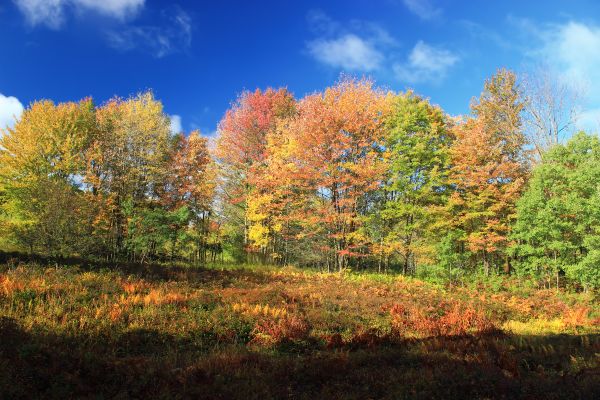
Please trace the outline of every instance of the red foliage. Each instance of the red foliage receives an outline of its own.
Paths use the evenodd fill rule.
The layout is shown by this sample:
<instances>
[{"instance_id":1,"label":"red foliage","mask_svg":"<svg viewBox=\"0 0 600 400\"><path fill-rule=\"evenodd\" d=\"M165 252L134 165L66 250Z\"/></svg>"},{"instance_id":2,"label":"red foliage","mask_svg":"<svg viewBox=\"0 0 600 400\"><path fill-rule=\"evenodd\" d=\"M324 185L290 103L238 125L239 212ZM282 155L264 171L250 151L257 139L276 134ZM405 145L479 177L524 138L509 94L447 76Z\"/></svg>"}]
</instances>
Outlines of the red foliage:
<instances>
[{"instance_id":1,"label":"red foliage","mask_svg":"<svg viewBox=\"0 0 600 400\"><path fill-rule=\"evenodd\" d=\"M449 302L443 301L436 307L423 308L417 305L405 306L398 304L395 305L389 310L392 317L392 326L395 332L400 334L411 333L415 333L419 335L434 336L463 335L469 333L479 333L489 331L494 328L493 324L481 309L475 307L471 304L465 305L458 302Z\"/></svg>"},{"instance_id":2,"label":"red foliage","mask_svg":"<svg viewBox=\"0 0 600 400\"><path fill-rule=\"evenodd\" d=\"M310 331L310 326L306 320L296 315L285 315L285 316L276 320L268 319L263 319L257 322L253 331L253 338L251 343L258 344L275 344L287 341L293 341L306 339Z\"/></svg>"},{"instance_id":3,"label":"red foliage","mask_svg":"<svg viewBox=\"0 0 600 400\"><path fill-rule=\"evenodd\" d=\"M207 145L207 139L201 136L198 131L193 131L186 137L183 133L174 137L175 143L173 152L170 156L169 170L164 187L158 189L162 203L172 209L187 205L202 210L209 209L214 187L214 177L210 168L210 158Z\"/></svg>"},{"instance_id":4,"label":"red foliage","mask_svg":"<svg viewBox=\"0 0 600 400\"><path fill-rule=\"evenodd\" d=\"M237 166L245 165L249 166L264 159L267 133L273 129L277 118L288 113L294 106L294 99L287 89L281 89L275 90L270 88L264 91L257 90L253 92L245 92L240 95L236 102L227 112L219 124L219 137L216 150L217 156L227 164Z\"/></svg>"}]
</instances>

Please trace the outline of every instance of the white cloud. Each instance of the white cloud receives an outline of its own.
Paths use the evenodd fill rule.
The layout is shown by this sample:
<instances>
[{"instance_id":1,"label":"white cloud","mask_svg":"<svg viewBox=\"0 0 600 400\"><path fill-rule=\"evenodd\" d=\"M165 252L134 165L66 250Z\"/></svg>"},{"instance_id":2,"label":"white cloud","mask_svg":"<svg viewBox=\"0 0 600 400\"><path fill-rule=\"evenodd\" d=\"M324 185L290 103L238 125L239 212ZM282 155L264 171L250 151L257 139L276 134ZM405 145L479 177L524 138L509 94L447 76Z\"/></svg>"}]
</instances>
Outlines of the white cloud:
<instances>
[{"instance_id":1,"label":"white cloud","mask_svg":"<svg viewBox=\"0 0 600 400\"><path fill-rule=\"evenodd\" d=\"M587 88L588 100L577 122L578 128L597 132L600 125L600 54L595 50L600 48L600 27L587 25L575 22L568 22L554 31L549 32L544 51L545 60L553 60L554 66L573 84Z\"/></svg>"},{"instance_id":2,"label":"white cloud","mask_svg":"<svg viewBox=\"0 0 600 400\"><path fill-rule=\"evenodd\" d=\"M410 83L419 83L423 82L436 83L444 79L449 69L459 61L459 57L449 50L429 45L421 41L417 42L406 61L402 62L396 56L399 46L397 40L378 24L361 20L352 20L343 25L336 21L320 10L312 10L307 16L309 27L319 37L307 43L308 54L321 63L331 67L340 69L350 72L366 72L380 74L387 76L393 74L400 80ZM439 13L428 3L422 6L429 9L431 15Z\"/></svg>"},{"instance_id":3,"label":"white cloud","mask_svg":"<svg viewBox=\"0 0 600 400\"><path fill-rule=\"evenodd\" d=\"M546 66L552 70L553 74L564 80L586 96L577 124L577 128L596 131L600 128L600 53L595 50L600 49L600 26L571 20L560 24L538 24L531 20L509 17L509 22L516 26L524 36L524 40L528 45L524 51L525 55L536 63Z\"/></svg>"},{"instance_id":4,"label":"white cloud","mask_svg":"<svg viewBox=\"0 0 600 400\"><path fill-rule=\"evenodd\" d=\"M192 38L192 22L190 16L178 7L174 7L163 11L160 16L162 22L160 25L148 26L132 26L122 30L109 32L107 35L109 43L113 48L124 51L135 49L139 49L160 58L173 53L186 50L190 47Z\"/></svg>"},{"instance_id":5,"label":"white cloud","mask_svg":"<svg viewBox=\"0 0 600 400\"><path fill-rule=\"evenodd\" d=\"M146 0L13 0L19 9L24 15L29 24L33 26L42 24L52 29L59 29L65 21L67 10L74 11L78 13L94 12L107 17L116 18L121 20L134 15L144 6Z\"/></svg>"},{"instance_id":6,"label":"white cloud","mask_svg":"<svg viewBox=\"0 0 600 400\"><path fill-rule=\"evenodd\" d=\"M422 19L426 20L430 20L435 19L441 16L442 12L440 8L435 7L430 0L403 0L404 5L413 13Z\"/></svg>"},{"instance_id":7,"label":"white cloud","mask_svg":"<svg viewBox=\"0 0 600 400\"><path fill-rule=\"evenodd\" d=\"M70 0L75 6L84 9L88 9L92 11L96 11L102 14L113 17L123 19L135 14L144 6L146 0Z\"/></svg>"},{"instance_id":8,"label":"white cloud","mask_svg":"<svg viewBox=\"0 0 600 400\"><path fill-rule=\"evenodd\" d=\"M600 108L592 108L584 111L579 115L576 123L576 127L590 132L600 133Z\"/></svg>"},{"instance_id":9,"label":"white cloud","mask_svg":"<svg viewBox=\"0 0 600 400\"><path fill-rule=\"evenodd\" d=\"M62 25L64 18L63 12L64 2L63 0L15 0L16 5L25 16L29 24L33 26L42 23L53 29L57 29Z\"/></svg>"},{"instance_id":10,"label":"white cloud","mask_svg":"<svg viewBox=\"0 0 600 400\"><path fill-rule=\"evenodd\" d=\"M170 118L170 130L172 134L177 134L182 132L183 131L182 127L181 116L174 114L169 116Z\"/></svg>"},{"instance_id":11,"label":"white cloud","mask_svg":"<svg viewBox=\"0 0 600 400\"><path fill-rule=\"evenodd\" d=\"M372 43L354 34L346 34L340 37L329 39L318 39L308 43L308 49L310 54L317 60L327 65L338 68L350 71L361 71L368 72L377 69L380 65L384 58L381 52L378 51Z\"/></svg>"},{"instance_id":12,"label":"white cloud","mask_svg":"<svg viewBox=\"0 0 600 400\"><path fill-rule=\"evenodd\" d=\"M24 110L22 103L15 97L9 96L5 96L0 93L0 130L4 129L7 127L13 127L15 122L21 115Z\"/></svg>"},{"instance_id":13,"label":"white cloud","mask_svg":"<svg viewBox=\"0 0 600 400\"><path fill-rule=\"evenodd\" d=\"M600 82L600 53L595 50L600 49L600 27L587 25L575 22L569 22L558 26L544 34L545 45L542 51L542 56L547 60L552 60L554 65L568 75L571 79Z\"/></svg>"},{"instance_id":14,"label":"white cloud","mask_svg":"<svg viewBox=\"0 0 600 400\"><path fill-rule=\"evenodd\" d=\"M377 24L371 22L359 20L352 20L345 24L336 21L320 10L313 10L308 13L307 18L310 30L318 36L306 44L308 53L317 61L328 66L341 69L350 72L370 72L380 69L385 59L384 50L396 45L396 41L389 35L387 31Z\"/></svg>"},{"instance_id":15,"label":"white cloud","mask_svg":"<svg viewBox=\"0 0 600 400\"><path fill-rule=\"evenodd\" d=\"M438 83L444 79L449 69L459 61L459 57L447 49L431 46L420 40L414 47L409 55L408 60L403 63L398 63L393 66L394 73L399 80L413 84L426 82L431 83Z\"/></svg>"}]
</instances>

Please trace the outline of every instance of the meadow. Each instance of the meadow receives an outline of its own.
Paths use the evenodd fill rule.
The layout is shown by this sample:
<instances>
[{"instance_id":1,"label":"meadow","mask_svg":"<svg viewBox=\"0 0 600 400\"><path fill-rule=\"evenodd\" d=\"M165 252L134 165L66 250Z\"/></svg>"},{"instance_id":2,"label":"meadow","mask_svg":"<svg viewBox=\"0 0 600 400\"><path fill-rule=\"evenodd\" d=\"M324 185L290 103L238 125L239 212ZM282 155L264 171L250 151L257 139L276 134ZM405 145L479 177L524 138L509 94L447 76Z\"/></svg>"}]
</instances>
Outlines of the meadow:
<instances>
[{"instance_id":1,"label":"meadow","mask_svg":"<svg viewBox=\"0 0 600 400\"><path fill-rule=\"evenodd\" d=\"M0 398L106 398L301 399L398 399L463 398L486 399L593 399L600 395L600 306L596 294L540 288L524 280L508 277L473 279L461 284L436 284L401 275L346 272L329 273L290 267L218 264L206 268L158 265L61 265L57 263L25 262L7 256L0 268Z\"/></svg>"},{"instance_id":2,"label":"meadow","mask_svg":"<svg viewBox=\"0 0 600 400\"><path fill-rule=\"evenodd\" d=\"M600 99L592 81L600 79L576 45L600 48L600 28L564 10L554 13L531 6L501 15L495 6L492 17L517 36L505 35L486 18L479 24L471 6L444 12L435 0L403 0L409 11L419 15L420 23L398 24L398 15L385 11L393 24L411 31L397 38L367 12L351 13L352 6L339 4L344 20L315 6L295 4L293 23L253 6L251 12L227 12L227 35L219 37L208 6L201 9L203 39L190 46L194 18L176 4L162 10L145 0L12 0L13 6L0 5L0 15L13 30L20 25L6 11L15 6L25 15L28 35L36 24L47 25L53 33L10 42L14 77L0 80L0 399L555 399L600 399L600 121ZM159 49L160 68L153 72L151 60L130 56L108 64L112 56L87 42L115 11L120 17L99 34L120 51ZM476 43L491 45L509 68L521 53L524 71L492 67L500 60L474 51ZM310 56L331 71L309 69L283 53L289 48L298 56ZM76 44L58 38L70 19L86 30L82 35L70 33ZM205 43L218 47L218 57L192 51ZM47 65L33 51L53 60L52 66L29 74L26 67ZM260 43L268 45L276 61L260 56ZM297 27L309 21L311 36L303 39ZM252 34L265 31L269 40L247 41ZM64 48L41 51L47 43L60 43ZM561 23L542 20L544 14L560 16ZM171 68L163 57L180 52ZM557 65L532 65L543 56ZM150 4L139 21L133 21L146 2ZM404 54L411 39L418 40L411 52ZM421 36L426 20L436 23ZM91 23L83 21L94 13L102 14ZM275 37L293 28L293 37Z\"/></svg>"}]
</instances>

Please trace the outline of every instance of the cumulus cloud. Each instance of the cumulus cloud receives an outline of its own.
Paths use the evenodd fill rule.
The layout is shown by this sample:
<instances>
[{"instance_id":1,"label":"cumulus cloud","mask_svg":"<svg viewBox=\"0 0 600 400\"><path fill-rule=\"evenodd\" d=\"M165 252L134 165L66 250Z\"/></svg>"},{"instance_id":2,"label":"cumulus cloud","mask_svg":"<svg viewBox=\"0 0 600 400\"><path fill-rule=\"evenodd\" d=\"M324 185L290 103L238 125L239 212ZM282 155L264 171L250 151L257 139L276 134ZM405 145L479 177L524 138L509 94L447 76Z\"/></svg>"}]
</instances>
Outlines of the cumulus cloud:
<instances>
[{"instance_id":1,"label":"cumulus cloud","mask_svg":"<svg viewBox=\"0 0 600 400\"><path fill-rule=\"evenodd\" d=\"M58 29L63 25L68 11L72 11L78 13L93 12L104 16L123 20L138 13L140 9L144 6L146 0L13 0L30 25L34 26L42 24L52 29Z\"/></svg>"},{"instance_id":2,"label":"cumulus cloud","mask_svg":"<svg viewBox=\"0 0 600 400\"><path fill-rule=\"evenodd\" d=\"M406 62L400 63L396 63L393 67L394 73L399 80L412 84L421 83L438 83L445 78L449 69L459 61L459 56L446 49L429 45L422 41L418 41L410 53Z\"/></svg>"},{"instance_id":3,"label":"cumulus cloud","mask_svg":"<svg viewBox=\"0 0 600 400\"><path fill-rule=\"evenodd\" d=\"M436 7L431 1L427 0L403 0L404 5L413 13L419 17L424 20L431 20L440 17L442 13L441 9Z\"/></svg>"},{"instance_id":4,"label":"cumulus cloud","mask_svg":"<svg viewBox=\"0 0 600 400\"><path fill-rule=\"evenodd\" d=\"M319 62L325 65L351 72L371 72L381 68L385 59L384 50L396 44L393 38L382 28L378 24L357 20L353 20L343 25L332 19L320 10L312 10L307 17L310 30L318 36L316 38L306 43L307 53Z\"/></svg>"},{"instance_id":5,"label":"cumulus cloud","mask_svg":"<svg viewBox=\"0 0 600 400\"><path fill-rule=\"evenodd\" d=\"M317 60L327 65L338 68L350 71L362 71L369 72L378 68L383 60L383 55L375 48L373 44L362 38L354 34L347 34L340 37L329 39L318 39L308 43L308 49L310 54Z\"/></svg>"},{"instance_id":6,"label":"cumulus cloud","mask_svg":"<svg viewBox=\"0 0 600 400\"><path fill-rule=\"evenodd\" d=\"M523 36L523 42L528 44L523 50L527 60L546 66L551 69L553 74L561 78L568 84L588 95L577 123L579 129L597 131L600 127L600 53L594 50L600 48L600 26L572 20L557 24L539 24L529 19L509 17L509 23L516 27Z\"/></svg>"},{"instance_id":7,"label":"cumulus cloud","mask_svg":"<svg viewBox=\"0 0 600 400\"><path fill-rule=\"evenodd\" d=\"M135 49L139 49L145 52L149 53L158 58L174 53L187 50L190 47L192 38L192 22L190 16L177 6L163 11L162 11L159 19L160 24L155 25L137 26L131 26L119 31L112 31L107 33L109 45L116 49L124 51Z\"/></svg>"},{"instance_id":8,"label":"cumulus cloud","mask_svg":"<svg viewBox=\"0 0 600 400\"><path fill-rule=\"evenodd\" d=\"M0 93L0 131L8 127L13 127L16 121L21 115L24 110L22 103L15 97L11 96L6 96Z\"/></svg>"},{"instance_id":9,"label":"cumulus cloud","mask_svg":"<svg viewBox=\"0 0 600 400\"><path fill-rule=\"evenodd\" d=\"M177 134L182 132L183 131L182 127L182 123L181 116L174 114L169 116L170 118L170 130L172 134Z\"/></svg>"},{"instance_id":10,"label":"cumulus cloud","mask_svg":"<svg viewBox=\"0 0 600 400\"><path fill-rule=\"evenodd\" d=\"M600 53L590 50L595 49L600 49L600 27L571 21L565 24L557 26L553 29L550 29L543 34L545 45L542 49L542 55L545 60L553 60L553 64L573 79L594 81L599 83L600 73Z\"/></svg>"},{"instance_id":11,"label":"cumulus cloud","mask_svg":"<svg viewBox=\"0 0 600 400\"><path fill-rule=\"evenodd\" d=\"M365 72L387 76L393 75L401 81L413 84L418 83L438 83L445 78L449 69L459 61L459 56L446 49L426 44L422 41L418 41L411 51L406 60L402 62L398 55L399 43L388 31L378 24L366 21L352 20L344 24L339 23L320 10L312 10L307 17L310 30L319 37L307 42L307 53L320 63L328 66L350 72ZM431 15L439 13L431 8ZM430 3L426 3L423 7L430 7Z\"/></svg>"}]
</instances>

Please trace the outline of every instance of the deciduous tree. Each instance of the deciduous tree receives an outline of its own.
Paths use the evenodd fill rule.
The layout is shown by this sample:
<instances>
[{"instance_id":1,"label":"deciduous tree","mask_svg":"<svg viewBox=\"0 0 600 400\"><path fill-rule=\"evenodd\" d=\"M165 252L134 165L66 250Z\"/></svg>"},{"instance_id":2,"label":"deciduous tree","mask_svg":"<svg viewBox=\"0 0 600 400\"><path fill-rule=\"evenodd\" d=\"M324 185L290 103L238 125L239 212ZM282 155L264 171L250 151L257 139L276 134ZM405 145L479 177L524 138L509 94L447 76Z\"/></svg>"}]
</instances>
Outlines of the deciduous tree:
<instances>
[{"instance_id":1,"label":"deciduous tree","mask_svg":"<svg viewBox=\"0 0 600 400\"><path fill-rule=\"evenodd\" d=\"M499 70L497 74L487 81L482 94L479 99L472 104L473 117L466 122L457 126L454 131L456 138L451 150L452 163L451 178L455 191L449 199L449 211L454 216L452 229L460 231L467 249L483 263L485 272L489 273L490 264L500 265L502 259L508 268L509 263L505 256L505 250L509 244L508 236L515 213L515 204L520 195L528 174L529 163L525 148L526 140L522 132L520 115L523 106L516 84L516 76L511 71Z\"/></svg>"},{"instance_id":2,"label":"deciduous tree","mask_svg":"<svg viewBox=\"0 0 600 400\"><path fill-rule=\"evenodd\" d=\"M295 101L292 95L285 89L268 89L264 91L245 92L241 94L219 123L215 155L219 163L221 179L220 191L222 195L222 206L225 210L225 216L232 230L239 232L243 246L248 249L249 242L248 238L249 224L247 217L247 207L248 195L252 190L251 180L256 171L264 161L267 136L275 128L278 119L283 118L293 112Z\"/></svg>"},{"instance_id":3,"label":"deciduous tree","mask_svg":"<svg viewBox=\"0 0 600 400\"><path fill-rule=\"evenodd\" d=\"M555 279L558 286L560 273L565 273L571 278L588 287L600 287L600 269L598 265L600 250L600 193L597 183L600 179L600 142L597 137L580 132L565 145L557 145L545 153L541 163L536 166L527 188L517 206L517 216L512 237L515 241L512 251L517 257L516 268L518 272L543 279L549 286Z\"/></svg>"},{"instance_id":4,"label":"deciduous tree","mask_svg":"<svg viewBox=\"0 0 600 400\"><path fill-rule=\"evenodd\" d=\"M378 252L385 253L386 258L394 254L400 259L404 273L414 269L418 259L431 264L435 261L435 235L433 230L449 192L448 174L449 170L449 150L452 140L449 120L439 107L432 106L427 100L409 92L398 96L394 99L393 110L387 122L386 129L385 150L386 172L382 206L370 214L381 223L374 225L380 240L374 240Z\"/></svg>"},{"instance_id":5,"label":"deciduous tree","mask_svg":"<svg viewBox=\"0 0 600 400\"><path fill-rule=\"evenodd\" d=\"M89 217L89 208L83 198L82 179L85 169L85 152L95 132L94 106L91 100L87 99L77 103L63 103L56 105L50 101L35 102L27 109L13 129L8 129L0 138L0 184L4 192L3 210L8 233L20 244L32 251L41 251L54 255L66 255L70 253L86 251L86 221Z\"/></svg>"},{"instance_id":6,"label":"deciduous tree","mask_svg":"<svg viewBox=\"0 0 600 400\"><path fill-rule=\"evenodd\" d=\"M100 206L100 211L95 221L96 235L104 237L105 249L113 258L119 257L124 250L124 241L126 233L126 223L123 209L125 202L131 200L135 207L154 195L156 189L164 180L164 176L169 173L167 168L170 128L169 118L164 112L161 103L155 99L152 93L146 92L125 100L116 98L97 109L96 114L98 130L91 147L87 154L87 170L85 181L89 186L95 200Z\"/></svg>"},{"instance_id":7,"label":"deciduous tree","mask_svg":"<svg viewBox=\"0 0 600 400\"><path fill-rule=\"evenodd\" d=\"M358 80L347 77L323 92L307 96L298 103L298 115L287 127L293 145L291 158L297 167L297 189L304 197L304 235L322 235L328 239L324 244L328 262L340 270L348 265L350 260L360 258L368 242L359 229L361 218L369 207L365 202L366 195L380 188L385 168L381 156L383 139L385 135L385 122L390 109L390 96L385 92L374 87L370 80Z\"/></svg>"}]
</instances>

